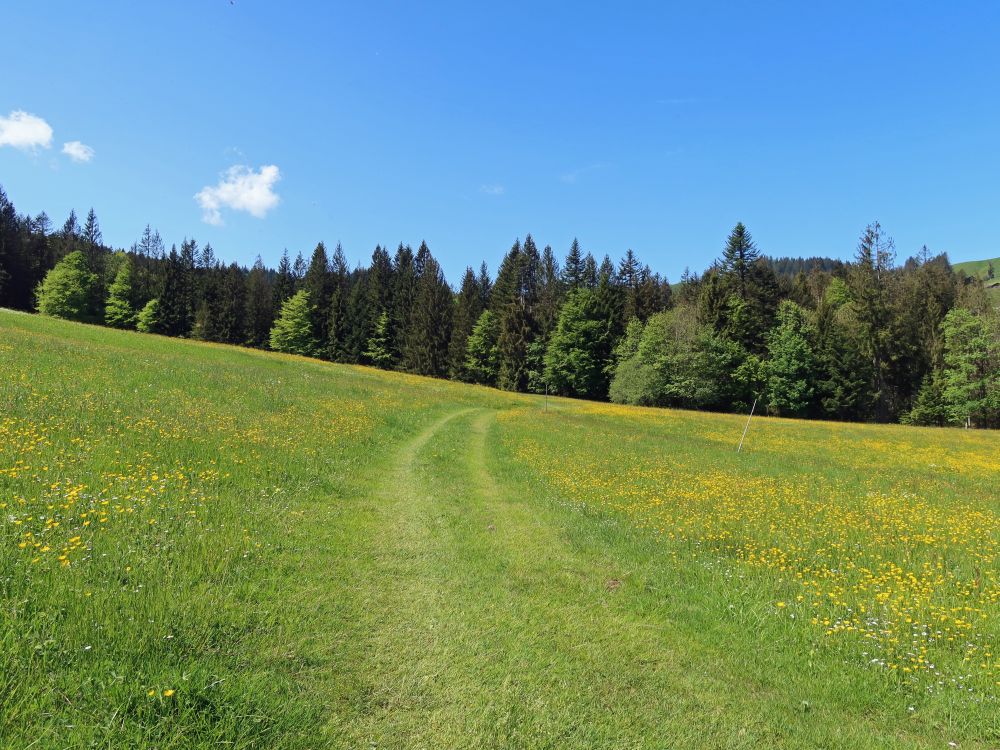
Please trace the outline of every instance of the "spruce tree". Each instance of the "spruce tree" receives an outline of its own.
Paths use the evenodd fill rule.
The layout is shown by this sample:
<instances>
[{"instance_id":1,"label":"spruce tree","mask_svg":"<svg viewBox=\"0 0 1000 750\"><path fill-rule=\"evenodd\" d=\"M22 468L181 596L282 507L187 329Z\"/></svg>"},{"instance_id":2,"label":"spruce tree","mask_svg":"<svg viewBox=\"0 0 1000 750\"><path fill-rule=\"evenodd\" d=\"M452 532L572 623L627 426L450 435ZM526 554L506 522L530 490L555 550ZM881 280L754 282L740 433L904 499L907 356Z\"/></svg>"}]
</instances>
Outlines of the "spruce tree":
<instances>
[{"instance_id":1,"label":"spruce tree","mask_svg":"<svg viewBox=\"0 0 1000 750\"><path fill-rule=\"evenodd\" d=\"M137 315L137 330L144 333L161 333L160 320L160 304L158 298L153 298L147 302Z\"/></svg>"},{"instance_id":2,"label":"spruce tree","mask_svg":"<svg viewBox=\"0 0 1000 750\"><path fill-rule=\"evenodd\" d=\"M418 374L434 376L446 375L448 367L448 348L451 330L453 295L445 280L439 265L428 250L421 260L409 325L405 360L407 369ZM421 249L426 251L426 245L422 244Z\"/></svg>"},{"instance_id":3,"label":"spruce tree","mask_svg":"<svg viewBox=\"0 0 1000 750\"><path fill-rule=\"evenodd\" d=\"M497 316L489 309L483 311L473 328L468 339L464 371L472 382L492 386L496 385L499 374L499 364L500 354L498 348L498 341L500 332Z\"/></svg>"},{"instance_id":4,"label":"spruce tree","mask_svg":"<svg viewBox=\"0 0 1000 750\"><path fill-rule=\"evenodd\" d=\"M272 350L312 357L318 347L312 328L312 307L307 290L302 290L297 292L282 305L279 316L270 332L269 341Z\"/></svg>"},{"instance_id":5,"label":"spruce tree","mask_svg":"<svg viewBox=\"0 0 1000 750\"><path fill-rule=\"evenodd\" d=\"M367 342L363 355L366 360L376 367L383 369L391 368L394 360L389 325L389 315L387 311L383 310L378 317L373 331Z\"/></svg>"},{"instance_id":6,"label":"spruce tree","mask_svg":"<svg viewBox=\"0 0 1000 750\"><path fill-rule=\"evenodd\" d=\"M574 238L569 251L566 257L563 270L563 279L568 289L572 290L580 288L584 282L584 264L578 240Z\"/></svg>"},{"instance_id":7,"label":"spruce tree","mask_svg":"<svg viewBox=\"0 0 1000 750\"><path fill-rule=\"evenodd\" d=\"M312 316L313 334L321 350L325 354L328 350L328 334L330 318L330 303L332 295L331 277L329 266L329 260L323 242L319 242L314 250L303 281L303 288L308 292L312 307Z\"/></svg>"},{"instance_id":8,"label":"spruce tree","mask_svg":"<svg viewBox=\"0 0 1000 750\"><path fill-rule=\"evenodd\" d=\"M738 222L728 236L721 264L723 275L731 275L735 278L737 293L745 301L747 294L746 288L751 266L756 262L760 255L748 231L742 222Z\"/></svg>"},{"instance_id":9,"label":"spruce tree","mask_svg":"<svg viewBox=\"0 0 1000 750\"><path fill-rule=\"evenodd\" d=\"M246 317L247 325L247 344L253 347L262 347L269 341L269 333L274 317L274 298L275 294L268 279L268 274L261 259L258 255L246 281L247 295Z\"/></svg>"},{"instance_id":10,"label":"spruce tree","mask_svg":"<svg viewBox=\"0 0 1000 750\"><path fill-rule=\"evenodd\" d=\"M471 267L467 267L455 303L448 357L448 373L451 378L461 380L468 379L465 364L469 336L484 308L482 296L477 277Z\"/></svg>"},{"instance_id":11,"label":"spruce tree","mask_svg":"<svg viewBox=\"0 0 1000 750\"><path fill-rule=\"evenodd\" d=\"M327 330L327 345L326 352L329 359L336 361L342 361L347 357L348 325L347 308L350 290L350 275L346 257L340 243L338 243L330 261L330 286L331 292Z\"/></svg>"},{"instance_id":12,"label":"spruce tree","mask_svg":"<svg viewBox=\"0 0 1000 750\"><path fill-rule=\"evenodd\" d=\"M295 279L292 270L291 262L289 258L287 249L285 249L280 260L275 280L273 292L273 308L278 309L289 298L295 293Z\"/></svg>"}]
</instances>

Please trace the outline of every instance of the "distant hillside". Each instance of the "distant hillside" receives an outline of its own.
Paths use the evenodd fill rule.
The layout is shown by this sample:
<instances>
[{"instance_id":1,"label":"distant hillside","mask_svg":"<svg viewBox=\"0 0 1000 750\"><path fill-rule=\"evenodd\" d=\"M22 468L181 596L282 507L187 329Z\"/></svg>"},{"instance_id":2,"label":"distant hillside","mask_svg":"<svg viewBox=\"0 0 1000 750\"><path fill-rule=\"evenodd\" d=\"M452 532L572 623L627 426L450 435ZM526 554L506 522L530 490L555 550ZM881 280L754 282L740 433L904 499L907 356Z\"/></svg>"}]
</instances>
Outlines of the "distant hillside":
<instances>
[{"instance_id":1,"label":"distant hillside","mask_svg":"<svg viewBox=\"0 0 1000 750\"><path fill-rule=\"evenodd\" d=\"M953 264L954 270L958 273L980 279L984 282L988 293L996 305L1000 307L1000 258L969 261Z\"/></svg>"},{"instance_id":2,"label":"distant hillside","mask_svg":"<svg viewBox=\"0 0 1000 750\"><path fill-rule=\"evenodd\" d=\"M953 267L955 271L966 275L981 279L985 281L991 280L989 273L991 265L994 270L995 275L994 282L1000 281L1000 258L969 261L958 263L953 263Z\"/></svg>"}]
</instances>

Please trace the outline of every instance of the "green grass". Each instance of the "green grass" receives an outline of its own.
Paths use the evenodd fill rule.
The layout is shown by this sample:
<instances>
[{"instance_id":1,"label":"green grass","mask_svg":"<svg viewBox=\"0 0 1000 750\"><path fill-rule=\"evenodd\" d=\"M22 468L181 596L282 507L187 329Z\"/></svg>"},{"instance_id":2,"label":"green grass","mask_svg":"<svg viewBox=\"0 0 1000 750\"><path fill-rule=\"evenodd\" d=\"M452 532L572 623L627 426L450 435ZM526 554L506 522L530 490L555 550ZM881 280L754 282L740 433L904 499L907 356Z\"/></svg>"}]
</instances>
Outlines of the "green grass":
<instances>
[{"instance_id":1,"label":"green grass","mask_svg":"<svg viewBox=\"0 0 1000 750\"><path fill-rule=\"evenodd\" d=\"M456 748L869 747L995 747L1000 743L998 581L1000 441L994 433L754 419L743 454L733 451L743 425L741 417L616 407L528 396L298 358L119 332L0 310L0 747Z\"/></svg>"},{"instance_id":2,"label":"green grass","mask_svg":"<svg viewBox=\"0 0 1000 750\"><path fill-rule=\"evenodd\" d=\"M987 273L989 265L993 264L996 274L1000 275L1000 258L995 258L991 259L987 259L961 262L952 264L953 269L957 272L983 280L987 280Z\"/></svg>"},{"instance_id":3,"label":"green grass","mask_svg":"<svg viewBox=\"0 0 1000 750\"><path fill-rule=\"evenodd\" d=\"M957 263L953 265L954 270L967 276L978 278L984 282L987 294L994 304L1000 306L1000 258L990 259ZM988 279L988 269L991 263L994 268L995 278Z\"/></svg>"}]
</instances>

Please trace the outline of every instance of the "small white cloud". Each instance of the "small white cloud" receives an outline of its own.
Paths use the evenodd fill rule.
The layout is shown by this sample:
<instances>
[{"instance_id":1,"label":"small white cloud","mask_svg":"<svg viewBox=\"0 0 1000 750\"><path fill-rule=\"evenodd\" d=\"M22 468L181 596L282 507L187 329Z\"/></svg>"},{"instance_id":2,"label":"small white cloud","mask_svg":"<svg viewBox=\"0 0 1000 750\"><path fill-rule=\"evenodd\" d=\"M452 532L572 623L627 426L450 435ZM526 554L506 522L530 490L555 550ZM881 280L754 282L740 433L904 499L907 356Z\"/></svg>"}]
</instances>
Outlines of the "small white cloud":
<instances>
[{"instance_id":1,"label":"small white cloud","mask_svg":"<svg viewBox=\"0 0 1000 750\"><path fill-rule=\"evenodd\" d=\"M79 141L65 142L62 149L62 153L68 155L74 162L81 163L85 163L91 161L96 153L92 147L86 145Z\"/></svg>"},{"instance_id":2,"label":"small white cloud","mask_svg":"<svg viewBox=\"0 0 1000 750\"><path fill-rule=\"evenodd\" d=\"M480 192L489 195L498 196L504 194L505 190L504 186L499 184L485 184L480 187Z\"/></svg>"},{"instance_id":3,"label":"small white cloud","mask_svg":"<svg viewBox=\"0 0 1000 750\"><path fill-rule=\"evenodd\" d=\"M6 117L0 116L0 147L7 145L24 150L33 150L39 147L50 148L53 132L51 127L44 119L20 110L14 110Z\"/></svg>"},{"instance_id":4,"label":"small white cloud","mask_svg":"<svg viewBox=\"0 0 1000 750\"><path fill-rule=\"evenodd\" d=\"M244 211L258 218L262 218L279 203L280 197L274 191L274 186L281 179L278 167L274 165L264 165L257 172L248 166L235 165L224 172L216 186L206 186L194 196L203 211L203 222L219 226L223 224L221 209L228 208L237 211Z\"/></svg>"}]
</instances>

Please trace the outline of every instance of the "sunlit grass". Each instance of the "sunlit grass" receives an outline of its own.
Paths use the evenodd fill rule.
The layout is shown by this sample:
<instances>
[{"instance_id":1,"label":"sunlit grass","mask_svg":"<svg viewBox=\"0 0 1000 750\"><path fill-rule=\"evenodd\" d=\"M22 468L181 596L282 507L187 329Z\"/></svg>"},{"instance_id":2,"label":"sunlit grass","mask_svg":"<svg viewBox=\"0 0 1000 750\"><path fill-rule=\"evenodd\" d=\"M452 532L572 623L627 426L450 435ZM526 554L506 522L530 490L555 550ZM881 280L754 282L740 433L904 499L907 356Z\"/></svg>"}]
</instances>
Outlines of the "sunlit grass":
<instances>
[{"instance_id":1,"label":"sunlit grass","mask_svg":"<svg viewBox=\"0 0 1000 750\"><path fill-rule=\"evenodd\" d=\"M106 330L0 311L0 747L665 747L994 746L1000 739L1000 583L998 579L1000 443L995 433L754 419L742 454L734 452L744 421L741 417L613 406L533 397L292 357Z\"/></svg>"}]
</instances>

